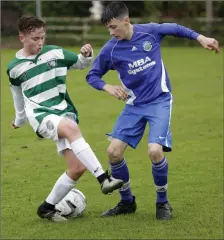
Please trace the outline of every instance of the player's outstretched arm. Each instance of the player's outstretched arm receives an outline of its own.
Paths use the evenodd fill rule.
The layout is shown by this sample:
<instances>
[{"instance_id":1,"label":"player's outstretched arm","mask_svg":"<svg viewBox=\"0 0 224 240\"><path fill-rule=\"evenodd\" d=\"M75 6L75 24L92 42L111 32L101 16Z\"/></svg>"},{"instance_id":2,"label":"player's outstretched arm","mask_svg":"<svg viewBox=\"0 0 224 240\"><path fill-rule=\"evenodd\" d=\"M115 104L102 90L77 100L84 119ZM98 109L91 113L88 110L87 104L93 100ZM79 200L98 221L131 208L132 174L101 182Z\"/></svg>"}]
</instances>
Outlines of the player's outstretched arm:
<instances>
[{"instance_id":1,"label":"player's outstretched arm","mask_svg":"<svg viewBox=\"0 0 224 240\"><path fill-rule=\"evenodd\" d=\"M90 66L92 62L93 56L93 50L90 44L86 44L80 48L80 54L76 55L76 54L71 52L64 49L63 51L65 56L65 61L68 65L68 69L84 69Z\"/></svg>"},{"instance_id":2,"label":"player's outstretched arm","mask_svg":"<svg viewBox=\"0 0 224 240\"><path fill-rule=\"evenodd\" d=\"M182 38L186 38L194 40L196 40L206 49L211 50L215 50L216 53L219 53L219 44L217 40L213 38L209 38L202 35L198 33L191 29L181 25L179 25L175 23L170 23L156 24L154 23L150 25L152 29L157 36L159 36L159 40L168 35L169 35Z\"/></svg>"},{"instance_id":3,"label":"player's outstretched arm","mask_svg":"<svg viewBox=\"0 0 224 240\"><path fill-rule=\"evenodd\" d=\"M13 120L12 125L11 123L12 128L16 129L25 124L26 124L27 120L27 118L25 112L24 105L24 101L22 92L21 87L10 85L10 87L12 94L14 103L15 113L16 116L14 122Z\"/></svg>"},{"instance_id":4,"label":"player's outstretched arm","mask_svg":"<svg viewBox=\"0 0 224 240\"><path fill-rule=\"evenodd\" d=\"M212 38L209 38L202 35L199 35L197 38L197 40L204 48L212 51L213 50L217 53L219 53L220 49L219 51L219 43L216 39Z\"/></svg>"}]
</instances>

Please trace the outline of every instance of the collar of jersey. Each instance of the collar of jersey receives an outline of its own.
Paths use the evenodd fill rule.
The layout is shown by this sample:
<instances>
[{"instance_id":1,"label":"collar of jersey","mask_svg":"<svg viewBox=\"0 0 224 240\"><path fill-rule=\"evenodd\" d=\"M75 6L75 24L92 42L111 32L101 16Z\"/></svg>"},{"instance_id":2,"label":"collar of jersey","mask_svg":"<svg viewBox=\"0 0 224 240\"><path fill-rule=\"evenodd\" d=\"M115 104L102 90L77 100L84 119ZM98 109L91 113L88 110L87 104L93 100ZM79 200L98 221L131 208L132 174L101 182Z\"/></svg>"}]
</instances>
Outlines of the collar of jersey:
<instances>
[{"instance_id":1,"label":"collar of jersey","mask_svg":"<svg viewBox=\"0 0 224 240\"><path fill-rule=\"evenodd\" d=\"M23 49L20 49L16 54L16 58L21 59L32 59L30 60L36 59L34 58L38 55L31 55L26 57L22 55Z\"/></svg>"},{"instance_id":2,"label":"collar of jersey","mask_svg":"<svg viewBox=\"0 0 224 240\"><path fill-rule=\"evenodd\" d=\"M38 58L41 53L41 51L39 54L35 55L31 55L26 57L22 55L23 49L20 49L16 54L16 58L19 59L21 59L31 61L35 63L37 62Z\"/></svg>"}]
</instances>

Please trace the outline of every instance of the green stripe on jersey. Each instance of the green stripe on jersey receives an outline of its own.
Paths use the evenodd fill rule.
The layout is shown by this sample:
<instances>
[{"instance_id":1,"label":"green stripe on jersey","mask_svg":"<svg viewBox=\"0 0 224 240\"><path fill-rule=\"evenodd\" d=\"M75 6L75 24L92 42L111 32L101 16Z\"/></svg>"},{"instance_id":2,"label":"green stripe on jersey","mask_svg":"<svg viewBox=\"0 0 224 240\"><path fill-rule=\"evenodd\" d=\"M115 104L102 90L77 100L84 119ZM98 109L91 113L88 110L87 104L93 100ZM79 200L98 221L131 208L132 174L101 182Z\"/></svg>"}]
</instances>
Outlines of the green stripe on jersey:
<instances>
[{"instance_id":1,"label":"green stripe on jersey","mask_svg":"<svg viewBox=\"0 0 224 240\"><path fill-rule=\"evenodd\" d=\"M38 65L20 75L18 78L14 79L10 79L11 83L14 85L19 86L23 83L30 80L31 79L41 74L49 71L53 69L56 69L60 67L66 67L61 64L58 64L54 67L49 67L48 63L44 63L39 65ZM38 82L37 83L38 85Z\"/></svg>"},{"instance_id":2,"label":"green stripe on jersey","mask_svg":"<svg viewBox=\"0 0 224 240\"><path fill-rule=\"evenodd\" d=\"M57 86L58 85L65 84L65 78L67 77L63 76L59 76L61 77L56 77L40 84L35 86L34 87L24 91L23 93L24 93L27 98L33 97L34 96L40 93L48 90Z\"/></svg>"},{"instance_id":3,"label":"green stripe on jersey","mask_svg":"<svg viewBox=\"0 0 224 240\"><path fill-rule=\"evenodd\" d=\"M73 104L71 99L67 91L66 90L65 100L67 101L68 107L67 108L68 112L73 112L76 114L77 120L76 118L77 123L79 123L78 112L74 105Z\"/></svg>"},{"instance_id":4,"label":"green stripe on jersey","mask_svg":"<svg viewBox=\"0 0 224 240\"><path fill-rule=\"evenodd\" d=\"M32 78L37 76L41 74L49 71L53 69L56 69L60 67L65 67L65 65L60 63L60 61L57 61L57 62L56 66L52 67L50 67L48 63L45 63L38 65L31 69L26 72L25 76L21 79L20 78L20 83L27 81Z\"/></svg>"},{"instance_id":5,"label":"green stripe on jersey","mask_svg":"<svg viewBox=\"0 0 224 240\"><path fill-rule=\"evenodd\" d=\"M21 59L15 58L8 64L7 73L11 72L10 71L10 70L17 66L17 65L22 63L25 62L30 61L30 59Z\"/></svg>"},{"instance_id":6,"label":"green stripe on jersey","mask_svg":"<svg viewBox=\"0 0 224 240\"><path fill-rule=\"evenodd\" d=\"M38 104L41 106L49 108L49 107L53 107L59 104L64 100L65 100L65 94L61 93L59 93L59 95L47 100L40 103ZM35 110L34 108L34 113L39 113L39 109L41 108L36 108ZM47 109L45 108L44 108L45 110Z\"/></svg>"},{"instance_id":7,"label":"green stripe on jersey","mask_svg":"<svg viewBox=\"0 0 224 240\"><path fill-rule=\"evenodd\" d=\"M41 114L36 117L35 117L38 122L41 123L44 118L49 115L52 114L58 115L59 116L64 114L69 112L68 111L67 109L63 110L57 110L47 109L47 110L44 108L40 109L42 108L39 108L39 112L43 112L43 114ZM78 122L78 118L76 121ZM75 112L70 112L73 113Z\"/></svg>"},{"instance_id":8,"label":"green stripe on jersey","mask_svg":"<svg viewBox=\"0 0 224 240\"><path fill-rule=\"evenodd\" d=\"M71 52L64 49L63 48L63 53L65 58L64 61L64 62L69 69L73 64L77 63L78 59L78 56L74 53Z\"/></svg>"},{"instance_id":9,"label":"green stripe on jersey","mask_svg":"<svg viewBox=\"0 0 224 240\"><path fill-rule=\"evenodd\" d=\"M19 86L24 82L35 76L40 74L51 69L56 68L64 67L69 68L78 61L78 56L74 53L68 51L62 48L55 46L49 45L45 45L42 50L41 53L36 56L35 59L30 59L26 58L22 59L16 58L12 61L10 62L8 66L7 73L9 77L10 82L14 85ZM26 66L23 71L21 71L21 67L19 67L19 73L16 69L17 65L20 65L26 62L28 62L28 66L26 63L27 68ZM41 61L45 59L47 62L38 65L38 61ZM35 64L37 65L35 66L29 65L29 62ZM10 72L13 71L13 74Z\"/></svg>"},{"instance_id":10,"label":"green stripe on jersey","mask_svg":"<svg viewBox=\"0 0 224 240\"><path fill-rule=\"evenodd\" d=\"M49 112L44 111L46 112L42 112L44 113L36 117L36 120L40 123L41 123L43 119L47 116L53 114Z\"/></svg>"}]
</instances>

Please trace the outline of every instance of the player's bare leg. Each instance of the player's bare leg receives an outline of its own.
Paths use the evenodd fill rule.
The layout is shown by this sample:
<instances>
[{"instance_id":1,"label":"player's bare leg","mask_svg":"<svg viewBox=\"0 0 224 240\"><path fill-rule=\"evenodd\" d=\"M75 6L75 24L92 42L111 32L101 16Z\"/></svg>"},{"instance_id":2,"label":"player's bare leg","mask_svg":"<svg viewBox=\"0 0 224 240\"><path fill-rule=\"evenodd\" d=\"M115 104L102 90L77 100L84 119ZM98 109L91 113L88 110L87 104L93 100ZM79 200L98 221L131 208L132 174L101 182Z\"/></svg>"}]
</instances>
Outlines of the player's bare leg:
<instances>
[{"instance_id":1,"label":"player's bare leg","mask_svg":"<svg viewBox=\"0 0 224 240\"><path fill-rule=\"evenodd\" d=\"M55 205L61 201L69 192L71 189L75 187L76 183L86 170L86 168L79 160L74 154L72 150L66 148L63 152L64 157L67 163L68 169L65 173L62 174L56 182L51 192L45 201L39 207L37 212L38 216L42 218L46 218L49 220L56 222L60 222L67 221L67 218L64 217L60 215L60 212L55 209Z\"/></svg>"},{"instance_id":2,"label":"player's bare leg","mask_svg":"<svg viewBox=\"0 0 224 240\"><path fill-rule=\"evenodd\" d=\"M97 179L101 185L101 189L104 194L107 194L112 192L117 189L121 188L124 184L122 180L113 178L108 175L108 173L103 170L102 166L95 155L88 143L85 141L77 124L71 120L67 118L63 118L59 123L57 128L58 134L59 137L66 138L70 143L72 150L76 156Z\"/></svg>"}]
</instances>

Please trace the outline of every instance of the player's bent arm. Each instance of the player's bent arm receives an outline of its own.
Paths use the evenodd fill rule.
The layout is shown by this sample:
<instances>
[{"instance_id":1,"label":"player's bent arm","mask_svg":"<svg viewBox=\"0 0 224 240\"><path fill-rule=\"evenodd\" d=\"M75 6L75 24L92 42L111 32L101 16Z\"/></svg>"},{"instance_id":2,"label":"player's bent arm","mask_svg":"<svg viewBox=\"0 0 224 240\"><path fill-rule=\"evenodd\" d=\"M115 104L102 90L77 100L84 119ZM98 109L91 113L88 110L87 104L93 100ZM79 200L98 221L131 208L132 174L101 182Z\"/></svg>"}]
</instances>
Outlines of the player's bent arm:
<instances>
[{"instance_id":1,"label":"player's bent arm","mask_svg":"<svg viewBox=\"0 0 224 240\"><path fill-rule=\"evenodd\" d=\"M15 118L14 125L18 127L24 125L28 121L27 118L24 107L24 100L21 88L22 87L18 86L10 85L10 87L12 94L14 103L15 113L16 117Z\"/></svg>"},{"instance_id":2,"label":"player's bent arm","mask_svg":"<svg viewBox=\"0 0 224 240\"><path fill-rule=\"evenodd\" d=\"M93 58L93 50L92 53L90 57L85 57L81 54L78 54L78 59L76 63L72 65L70 69L82 69L86 68L90 66Z\"/></svg>"},{"instance_id":3,"label":"player's bent arm","mask_svg":"<svg viewBox=\"0 0 224 240\"><path fill-rule=\"evenodd\" d=\"M94 88L98 90L105 90L103 89L106 84L106 82L101 79L101 75L97 70L97 69L92 68L87 75L86 78L87 83Z\"/></svg>"},{"instance_id":4,"label":"player's bent arm","mask_svg":"<svg viewBox=\"0 0 224 240\"><path fill-rule=\"evenodd\" d=\"M165 37L165 36L169 35L182 38L186 38L194 40L198 39L197 38L200 34L191 29L181 25L174 23L165 23L161 24L155 24L155 26L154 31L159 34L161 38Z\"/></svg>"},{"instance_id":5,"label":"player's bent arm","mask_svg":"<svg viewBox=\"0 0 224 240\"><path fill-rule=\"evenodd\" d=\"M113 66L110 56L110 50L103 48L95 59L91 68L86 77L86 80L89 85L98 90L104 90L104 85L105 87L106 83L102 78L109 70L113 70L114 69Z\"/></svg>"},{"instance_id":6,"label":"player's bent arm","mask_svg":"<svg viewBox=\"0 0 224 240\"><path fill-rule=\"evenodd\" d=\"M118 85L111 85L103 81L101 78L104 74L104 71L108 71L107 67L106 69L105 67L103 72L100 67L100 66L96 64L97 62L96 60L93 65L91 70L89 72L86 77L87 82L93 87L99 90L102 90L115 97L120 100L126 101L128 95L125 91L123 87Z\"/></svg>"}]
</instances>

